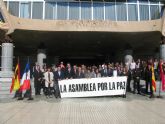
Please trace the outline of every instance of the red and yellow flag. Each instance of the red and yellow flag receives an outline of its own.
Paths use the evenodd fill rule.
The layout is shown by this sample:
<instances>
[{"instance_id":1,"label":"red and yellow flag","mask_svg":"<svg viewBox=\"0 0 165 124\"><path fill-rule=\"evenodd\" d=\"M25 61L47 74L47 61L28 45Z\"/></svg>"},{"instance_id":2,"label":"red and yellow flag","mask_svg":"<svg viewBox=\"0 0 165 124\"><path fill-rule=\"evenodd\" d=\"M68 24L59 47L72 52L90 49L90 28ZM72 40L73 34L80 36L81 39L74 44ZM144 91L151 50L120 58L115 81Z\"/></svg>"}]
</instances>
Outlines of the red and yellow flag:
<instances>
[{"instance_id":1,"label":"red and yellow flag","mask_svg":"<svg viewBox=\"0 0 165 124\"><path fill-rule=\"evenodd\" d=\"M16 91L20 88L20 71L19 60L16 66L14 75L12 79L12 83L10 89L10 94L13 90Z\"/></svg>"},{"instance_id":2,"label":"red and yellow flag","mask_svg":"<svg viewBox=\"0 0 165 124\"><path fill-rule=\"evenodd\" d=\"M162 84L162 91L165 91L165 77L162 66L163 64L163 62L160 62L160 77Z\"/></svg>"},{"instance_id":3,"label":"red and yellow flag","mask_svg":"<svg viewBox=\"0 0 165 124\"><path fill-rule=\"evenodd\" d=\"M157 92L156 91L156 84L155 77L153 64L151 68L152 70L152 87L153 91Z\"/></svg>"}]
</instances>

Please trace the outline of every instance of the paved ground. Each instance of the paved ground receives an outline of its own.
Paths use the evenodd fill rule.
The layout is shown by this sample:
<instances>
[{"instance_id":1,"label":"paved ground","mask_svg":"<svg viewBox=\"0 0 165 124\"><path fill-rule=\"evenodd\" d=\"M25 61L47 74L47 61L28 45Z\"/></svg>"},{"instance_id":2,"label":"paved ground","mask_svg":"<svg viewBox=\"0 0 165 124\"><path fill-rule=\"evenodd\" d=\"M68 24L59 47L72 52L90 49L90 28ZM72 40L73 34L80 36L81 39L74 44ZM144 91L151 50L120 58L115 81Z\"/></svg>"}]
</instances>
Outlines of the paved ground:
<instances>
[{"instance_id":1,"label":"paved ground","mask_svg":"<svg viewBox=\"0 0 165 124\"><path fill-rule=\"evenodd\" d=\"M23 101L19 101L12 99L6 99L0 100L0 124L165 124L165 97L162 99L155 98L153 99L148 98L148 96L144 96L130 93L128 93L127 98L117 97L109 97L87 98L79 98L59 99L51 98L47 99L43 96L38 96L32 101L27 101L25 98Z\"/></svg>"},{"instance_id":2,"label":"paved ground","mask_svg":"<svg viewBox=\"0 0 165 124\"><path fill-rule=\"evenodd\" d=\"M127 93L127 98L119 97L112 97L78 98L71 98L59 99L51 98L47 99L44 95L34 97L34 101L28 101L25 99L22 101L18 101L14 99L0 99L0 124L165 124L165 93L160 94L164 97L162 99L156 98L150 99L148 95L142 95ZM142 85L141 90L144 91L144 85ZM158 87L157 87L157 91L154 95L158 95ZM145 83L141 81L141 85ZM157 82L157 86L158 86L159 82Z\"/></svg>"}]
</instances>

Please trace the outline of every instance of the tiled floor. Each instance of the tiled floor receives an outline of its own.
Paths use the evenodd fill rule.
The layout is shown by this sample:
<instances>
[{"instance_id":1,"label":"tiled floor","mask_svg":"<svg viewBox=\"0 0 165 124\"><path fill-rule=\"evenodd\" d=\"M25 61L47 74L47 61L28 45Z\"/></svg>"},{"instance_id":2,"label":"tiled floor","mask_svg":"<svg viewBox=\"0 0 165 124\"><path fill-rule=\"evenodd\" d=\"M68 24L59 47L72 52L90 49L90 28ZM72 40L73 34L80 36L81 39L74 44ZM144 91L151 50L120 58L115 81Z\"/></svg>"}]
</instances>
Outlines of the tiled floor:
<instances>
[{"instance_id":1,"label":"tiled floor","mask_svg":"<svg viewBox=\"0 0 165 124\"><path fill-rule=\"evenodd\" d=\"M59 99L51 98L47 99L43 96L39 96L35 97L33 101L27 101L25 98L23 101L19 101L12 99L0 100L0 124L165 124L165 95L163 99L154 98L154 99L147 98L149 97L130 93L128 93L126 98L118 97L109 97L87 98L79 98Z\"/></svg>"}]
</instances>

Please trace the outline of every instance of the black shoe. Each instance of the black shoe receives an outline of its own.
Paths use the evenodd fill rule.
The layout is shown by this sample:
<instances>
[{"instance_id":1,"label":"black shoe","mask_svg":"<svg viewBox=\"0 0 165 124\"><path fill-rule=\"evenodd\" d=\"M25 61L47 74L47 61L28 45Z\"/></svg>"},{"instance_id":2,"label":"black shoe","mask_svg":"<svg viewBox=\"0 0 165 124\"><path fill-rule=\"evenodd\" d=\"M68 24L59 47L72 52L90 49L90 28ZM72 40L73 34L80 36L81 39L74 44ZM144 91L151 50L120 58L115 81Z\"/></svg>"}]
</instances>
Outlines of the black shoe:
<instances>
[{"instance_id":1,"label":"black shoe","mask_svg":"<svg viewBox=\"0 0 165 124\"><path fill-rule=\"evenodd\" d=\"M141 93L140 92L136 93L140 95Z\"/></svg>"},{"instance_id":2,"label":"black shoe","mask_svg":"<svg viewBox=\"0 0 165 124\"><path fill-rule=\"evenodd\" d=\"M150 95L149 99L150 98L154 98L154 95Z\"/></svg>"},{"instance_id":3,"label":"black shoe","mask_svg":"<svg viewBox=\"0 0 165 124\"><path fill-rule=\"evenodd\" d=\"M23 100L23 97L20 97L16 100Z\"/></svg>"},{"instance_id":4,"label":"black shoe","mask_svg":"<svg viewBox=\"0 0 165 124\"><path fill-rule=\"evenodd\" d=\"M31 97L26 100L33 100L33 98Z\"/></svg>"}]
</instances>

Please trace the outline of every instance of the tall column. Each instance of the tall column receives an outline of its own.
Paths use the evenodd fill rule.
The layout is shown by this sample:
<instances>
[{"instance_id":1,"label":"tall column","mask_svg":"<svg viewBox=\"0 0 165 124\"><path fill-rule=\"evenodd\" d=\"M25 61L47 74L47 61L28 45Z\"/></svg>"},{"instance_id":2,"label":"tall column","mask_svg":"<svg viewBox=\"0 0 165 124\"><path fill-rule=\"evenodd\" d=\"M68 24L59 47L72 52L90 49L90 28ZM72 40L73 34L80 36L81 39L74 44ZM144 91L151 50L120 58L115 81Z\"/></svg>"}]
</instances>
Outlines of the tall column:
<instances>
[{"instance_id":1,"label":"tall column","mask_svg":"<svg viewBox=\"0 0 165 124\"><path fill-rule=\"evenodd\" d=\"M43 68L44 62L44 58L45 60L47 56L46 55L46 48L44 44L45 43L41 43L38 48L37 55L37 62L39 65L42 70Z\"/></svg>"},{"instance_id":2,"label":"tall column","mask_svg":"<svg viewBox=\"0 0 165 124\"><path fill-rule=\"evenodd\" d=\"M157 47L154 52L154 58L158 60L159 60L160 56L160 52L159 47Z\"/></svg>"},{"instance_id":3,"label":"tall column","mask_svg":"<svg viewBox=\"0 0 165 124\"><path fill-rule=\"evenodd\" d=\"M54 59L54 63L55 65L59 64L59 56L55 56Z\"/></svg>"},{"instance_id":4,"label":"tall column","mask_svg":"<svg viewBox=\"0 0 165 124\"><path fill-rule=\"evenodd\" d=\"M161 42L160 45L160 59L163 59L165 62L165 37L163 37Z\"/></svg>"},{"instance_id":5,"label":"tall column","mask_svg":"<svg viewBox=\"0 0 165 124\"><path fill-rule=\"evenodd\" d=\"M165 62L165 44L161 44L160 47L160 58L164 60Z\"/></svg>"},{"instance_id":6,"label":"tall column","mask_svg":"<svg viewBox=\"0 0 165 124\"><path fill-rule=\"evenodd\" d=\"M131 63L133 59L133 58L132 54L133 56L133 50L129 49L128 49L126 50L125 51L124 62L127 63Z\"/></svg>"},{"instance_id":7,"label":"tall column","mask_svg":"<svg viewBox=\"0 0 165 124\"><path fill-rule=\"evenodd\" d=\"M39 65L41 69L43 69L44 61L45 58L46 60L46 49L38 49L37 54L37 62Z\"/></svg>"},{"instance_id":8,"label":"tall column","mask_svg":"<svg viewBox=\"0 0 165 124\"><path fill-rule=\"evenodd\" d=\"M14 48L12 41L11 43L11 39L9 39L8 37L4 39L2 45L1 44L2 49L1 62L1 66L0 77L5 78L9 78L13 76L13 46Z\"/></svg>"}]
</instances>

